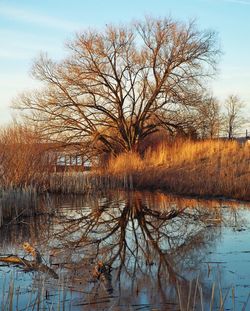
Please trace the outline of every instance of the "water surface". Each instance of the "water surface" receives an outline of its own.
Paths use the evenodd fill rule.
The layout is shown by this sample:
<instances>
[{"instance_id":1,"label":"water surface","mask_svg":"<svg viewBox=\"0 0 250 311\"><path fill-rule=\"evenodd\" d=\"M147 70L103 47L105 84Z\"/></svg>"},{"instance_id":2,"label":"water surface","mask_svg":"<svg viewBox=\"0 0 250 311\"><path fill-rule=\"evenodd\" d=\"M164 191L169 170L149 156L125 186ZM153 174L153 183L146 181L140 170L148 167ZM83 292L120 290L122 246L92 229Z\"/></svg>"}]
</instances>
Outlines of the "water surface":
<instances>
[{"instance_id":1,"label":"water surface","mask_svg":"<svg viewBox=\"0 0 250 311\"><path fill-rule=\"evenodd\" d=\"M250 291L250 223L250 210L244 204L211 200L199 200L168 196L159 193L135 192L110 192L93 196L52 196L38 199L39 213L35 216L24 216L8 222L0 230L0 255L14 254L20 256L26 256L21 244L27 241L38 249L43 257L43 261L49 270L39 269L26 271L20 266L12 266L2 263L0 267L0 310L7 310L11 304L16 310L64 310L130 310L181 310L189 304L190 309L209 310L212 302L212 310L219 310L222 303L226 310L241 310L247 302Z\"/></svg>"}]
</instances>

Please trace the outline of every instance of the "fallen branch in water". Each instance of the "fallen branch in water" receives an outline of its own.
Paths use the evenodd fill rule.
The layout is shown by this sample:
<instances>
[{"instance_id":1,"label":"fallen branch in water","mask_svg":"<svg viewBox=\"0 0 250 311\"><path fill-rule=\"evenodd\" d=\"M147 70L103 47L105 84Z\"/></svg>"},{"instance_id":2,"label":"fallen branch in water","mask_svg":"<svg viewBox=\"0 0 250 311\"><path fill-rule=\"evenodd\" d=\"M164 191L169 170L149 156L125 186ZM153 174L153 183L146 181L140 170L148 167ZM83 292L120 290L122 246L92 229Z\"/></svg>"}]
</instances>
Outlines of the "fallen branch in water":
<instances>
[{"instance_id":1,"label":"fallen branch in water","mask_svg":"<svg viewBox=\"0 0 250 311\"><path fill-rule=\"evenodd\" d=\"M3 262L13 264L18 264L23 265L29 267L31 266L31 262L29 261L14 255L9 255L11 256L4 257L0 256L0 261Z\"/></svg>"},{"instance_id":2,"label":"fallen branch in water","mask_svg":"<svg viewBox=\"0 0 250 311\"><path fill-rule=\"evenodd\" d=\"M34 260L27 260L18 256L14 255L4 256L0 256L0 262L3 262L9 264L21 265L22 266L26 269L33 270L49 274L51 276L54 278L58 279L58 275L50 268L46 265L42 263L42 258L39 251L33 247L27 242L26 241L23 245L24 250L28 253L31 254Z\"/></svg>"}]
</instances>

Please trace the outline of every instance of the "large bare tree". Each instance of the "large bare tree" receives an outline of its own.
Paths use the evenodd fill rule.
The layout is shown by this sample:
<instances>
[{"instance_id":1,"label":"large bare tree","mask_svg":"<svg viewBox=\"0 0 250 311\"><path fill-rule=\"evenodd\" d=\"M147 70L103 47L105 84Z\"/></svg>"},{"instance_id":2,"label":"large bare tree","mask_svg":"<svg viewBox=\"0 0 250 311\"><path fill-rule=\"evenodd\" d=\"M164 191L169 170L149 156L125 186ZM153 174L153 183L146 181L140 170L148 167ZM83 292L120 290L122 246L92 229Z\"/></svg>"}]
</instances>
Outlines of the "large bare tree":
<instances>
[{"instance_id":1,"label":"large bare tree","mask_svg":"<svg viewBox=\"0 0 250 311\"><path fill-rule=\"evenodd\" d=\"M34 65L33 76L44 83L44 88L39 91L23 94L15 103L16 107L23 109L28 109L28 117L38 124L45 134L56 140L69 144L79 144L82 148L115 154L121 151L137 150L139 144L142 139L158 130L162 126L171 131L185 126L185 114L189 115L198 105L203 91L204 81L214 73L219 52L215 32L198 30L194 22L187 24L174 21L170 18L160 19L147 18L143 21L131 23L127 26L107 26L103 31L89 30L77 35L74 41L68 44L69 56L61 62L54 62L43 54Z\"/></svg>"}]
</instances>

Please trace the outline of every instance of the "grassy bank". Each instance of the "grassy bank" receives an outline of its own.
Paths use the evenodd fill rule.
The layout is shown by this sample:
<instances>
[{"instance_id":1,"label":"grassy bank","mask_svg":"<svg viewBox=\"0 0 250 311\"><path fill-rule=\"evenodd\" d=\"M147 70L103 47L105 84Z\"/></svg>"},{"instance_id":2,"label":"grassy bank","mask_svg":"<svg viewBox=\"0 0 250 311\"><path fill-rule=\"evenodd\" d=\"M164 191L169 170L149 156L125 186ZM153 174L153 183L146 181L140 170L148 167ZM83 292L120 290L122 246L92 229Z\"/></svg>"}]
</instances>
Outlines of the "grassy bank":
<instances>
[{"instance_id":1,"label":"grassy bank","mask_svg":"<svg viewBox=\"0 0 250 311\"><path fill-rule=\"evenodd\" d=\"M20 181L23 176L22 172L16 176L20 176L15 183L11 179L6 182L4 188L0 187L0 226L4 219L10 219L17 216L24 210L29 210L30 206L35 207L34 198L39 193L43 192L74 194L86 194L109 189L133 189L158 190L183 195L224 197L250 201L250 145L241 145L234 141L209 140L205 141L179 141L161 144L153 149L148 148L143 156L133 153L122 154L115 158L110 159L106 167L99 170L86 173L79 172L59 173L45 173L31 174L32 179L24 179L23 187Z\"/></svg>"},{"instance_id":2,"label":"grassy bank","mask_svg":"<svg viewBox=\"0 0 250 311\"><path fill-rule=\"evenodd\" d=\"M119 157L111 159L104 173L115 177L120 176L128 175L132 176L134 187L140 189L162 190L178 194L205 196L220 196L244 200L250 200L250 145L242 145L234 141L208 140L206 141L178 141L171 144L162 144L153 150L149 148L142 158L136 153L121 154Z\"/></svg>"}]
</instances>

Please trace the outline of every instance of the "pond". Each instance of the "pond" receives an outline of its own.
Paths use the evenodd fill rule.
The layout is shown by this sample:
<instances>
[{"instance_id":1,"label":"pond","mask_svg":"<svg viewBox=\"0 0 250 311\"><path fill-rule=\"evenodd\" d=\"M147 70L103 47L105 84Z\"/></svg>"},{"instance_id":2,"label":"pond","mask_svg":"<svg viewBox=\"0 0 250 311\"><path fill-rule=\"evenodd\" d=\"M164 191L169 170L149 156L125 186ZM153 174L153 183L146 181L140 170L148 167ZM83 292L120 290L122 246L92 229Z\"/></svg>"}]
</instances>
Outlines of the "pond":
<instances>
[{"instance_id":1,"label":"pond","mask_svg":"<svg viewBox=\"0 0 250 311\"><path fill-rule=\"evenodd\" d=\"M112 192L86 196L59 196L53 195L39 198L38 209L35 215L24 214L20 217L7 221L0 230L0 256L16 255L27 260L33 259L22 248L23 243L28 242L41 253L43 264L31 269L21 265L16 265L0 262L0 310L224 310L248 310L250 290L250 211L246 204L231 201L199 200L165 195L160 193L138 192Z\"/></svg>"}]
</instances>

